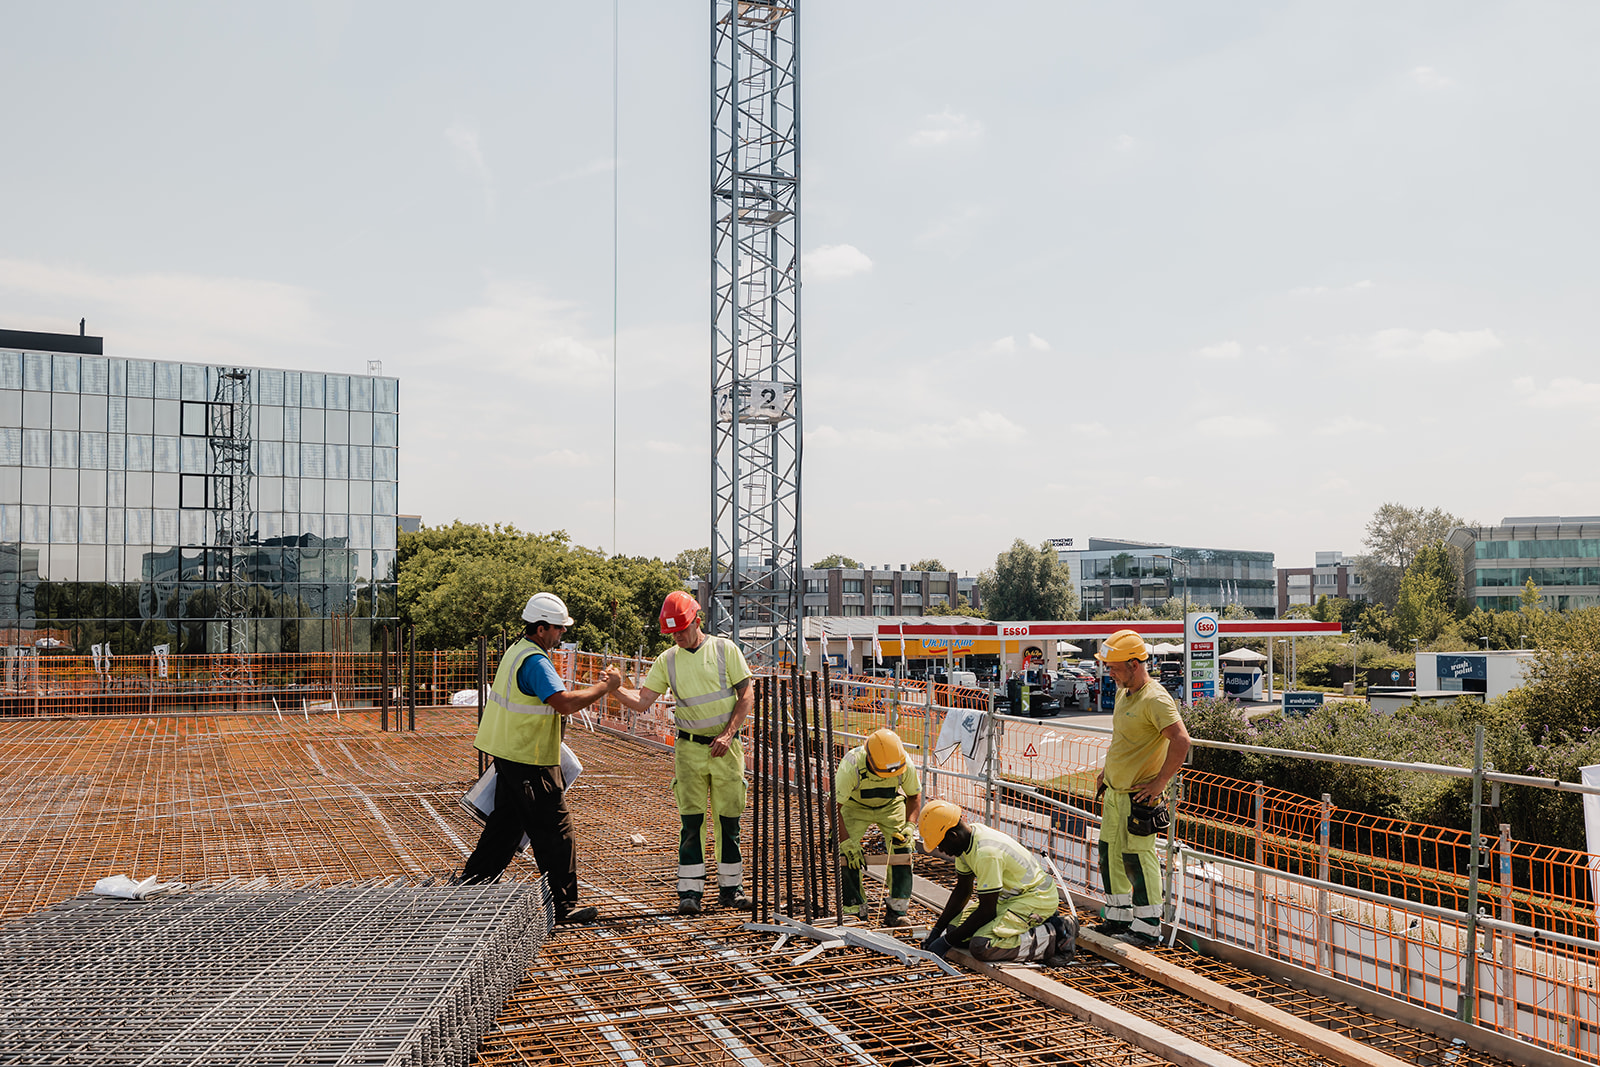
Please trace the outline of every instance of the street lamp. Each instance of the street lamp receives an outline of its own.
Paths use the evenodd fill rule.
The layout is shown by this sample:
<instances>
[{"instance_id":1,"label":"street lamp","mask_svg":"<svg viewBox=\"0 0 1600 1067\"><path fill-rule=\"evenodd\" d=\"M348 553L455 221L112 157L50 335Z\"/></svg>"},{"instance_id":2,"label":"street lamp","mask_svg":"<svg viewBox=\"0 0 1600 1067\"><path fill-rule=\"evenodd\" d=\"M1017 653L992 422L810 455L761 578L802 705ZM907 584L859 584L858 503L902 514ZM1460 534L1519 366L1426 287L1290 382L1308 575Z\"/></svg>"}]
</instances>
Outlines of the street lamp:
<instances>
[{"instance_id":1,"label":"street lamp","mask_svg":"<svg viewBox=\"0 0 1600 1067\"><path fill-rule=\"evenodd\" d=\"M1519 634L1519 638L1518 649L1520 650L1523 648L1526 636L1525 634Z\"/></svg>"},{"instance_id":2,"label":"street lamp","mask_svg":"<svg viewBox=\"0 0 1600 1067\"><path fill-rule=\"evenodd\" d=\"M1485 652L1489 650L1489 636L1486 635L1482 638Z\"/></svg>"}]
</instances>

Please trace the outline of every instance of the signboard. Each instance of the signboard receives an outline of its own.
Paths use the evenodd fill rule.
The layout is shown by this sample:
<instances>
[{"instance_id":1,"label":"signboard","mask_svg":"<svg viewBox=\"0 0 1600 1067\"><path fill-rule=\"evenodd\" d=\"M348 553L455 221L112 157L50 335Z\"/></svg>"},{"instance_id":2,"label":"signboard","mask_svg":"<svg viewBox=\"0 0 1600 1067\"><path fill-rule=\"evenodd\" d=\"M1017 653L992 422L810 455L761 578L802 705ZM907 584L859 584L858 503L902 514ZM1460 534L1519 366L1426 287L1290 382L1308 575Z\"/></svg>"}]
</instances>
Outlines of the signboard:
<instances>
[{"instance_id":1,"label":"signboard","mask_svg":"<svg viewBox=\"0 0 1600 1067\"><path fill-rule=\"evenodd\" d=\"M1324 699L1324 694L1320 692L1286 691L1283 694L1283 710L1286 715L1297 715L1302 716L1323 705Z\"/></svg>"},{"instance_id":2,"label":"signboard","mask_svg":"<svg viewBox=\"0 0 1600 1067\"><path fill-rule=\"evenodd\" d=\"M1438 654L1436 658L1436 669L1438 680L1443 681L1449 679L1458 681L1463 679L1486 680L1487 676L1486 666L1487 660L1484 656Z\"/></svg>"},{"instance_id":3,"label":"signboard","mask_svg":"<svg viewBox=\"0 0 1600 1067\"><path fill-rule=\"evenodd\" d=\"M1188 702L1192 704L1195 700L1215 697L1217 693L1217 653L1219 622L1216 614L1208 612L1191 612L1186 616L1185 635Z\"/></svg>"}]
</instances>

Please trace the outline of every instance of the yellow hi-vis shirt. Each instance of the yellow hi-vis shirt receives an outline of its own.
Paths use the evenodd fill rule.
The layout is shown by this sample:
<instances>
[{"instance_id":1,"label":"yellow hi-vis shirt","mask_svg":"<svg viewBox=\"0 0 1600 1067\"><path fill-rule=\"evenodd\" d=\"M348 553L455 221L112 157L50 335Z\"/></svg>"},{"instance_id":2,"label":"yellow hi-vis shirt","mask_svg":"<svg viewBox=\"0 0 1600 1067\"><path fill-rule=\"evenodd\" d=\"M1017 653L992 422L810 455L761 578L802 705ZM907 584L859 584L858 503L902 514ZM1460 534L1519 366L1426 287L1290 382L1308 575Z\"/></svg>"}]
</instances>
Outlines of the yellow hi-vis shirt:
<instances>
[{"instance_id":1,"label":"yellow hi-vis shirt","mask_svg":"<svg viewBox=\"0 0 1600 1067\"><path fill-rule=\"evenodd\" d=\"M852 802L873 809L889 806L898 796L912 797L920 794L920 782L915 766L908 761L902 771L887 777L881 777L872 772L868 763L865 745L850 749L842 759L836 773L835 795L842 802Z\"/></svg>"},{"instance_id":2,"label":"yellow hi-vis shirt","mask_svg":"<svg viewBox=\"0 0 1600 1067\"><path fill-rule=\"evenodd\" d=\"M1002 832L980 824L972 824L972 841L967 851L957 858L954 865L957 873L973 875L973 893L1000 892L1002 900L1036 888L1045 883L1051 877L1043 865L1029 850Z\"/></svg>"},{"instance_id":3,"label":"yellow hi-vis shirt","mask_svg":"<svg viewBox=\"0 0 1600 1067\"><path fill-rule=\"evenodd\" d=\"M517 672L527 657L548 654L536 644L523 637L509 648L499 663L474 743L477 749L491 755L534 766L555 766L559 764L563 717L537 697L523 693L517 683Z\"/></svg>"},{"instance_id":4,"label":"yellow hi-vis shirt","mask_svg":"<svg viewBox=\"0 0 1600 1067\"><path fill-rule=\"evenodd\" d=\"M1155 778L1166 758L1170 744L1161 731L1180 721L1180 714L1172 697L1159 682L1152 678L1136 691L1118 689L1113 714L1112 737L1106 759L1104 778L1109 787L1121 791L1129 791Z\"/></svg>"},{"instance_id":5,"label":"yellow hi-vis shirt","mask_svg":"<svg viewBox=\"0 0 1600 1067\"><path fill-rule=\"evenodd\" d=\"M737 701L735 686L752 675L740 648L730 639L706 634L698 648L689 651L673 645L656 658L644 681L644 687L658 693L672 693L676 702L674 717L678 729L701 736L717 736L731 720Z\"/></svg>"}]
</instances>

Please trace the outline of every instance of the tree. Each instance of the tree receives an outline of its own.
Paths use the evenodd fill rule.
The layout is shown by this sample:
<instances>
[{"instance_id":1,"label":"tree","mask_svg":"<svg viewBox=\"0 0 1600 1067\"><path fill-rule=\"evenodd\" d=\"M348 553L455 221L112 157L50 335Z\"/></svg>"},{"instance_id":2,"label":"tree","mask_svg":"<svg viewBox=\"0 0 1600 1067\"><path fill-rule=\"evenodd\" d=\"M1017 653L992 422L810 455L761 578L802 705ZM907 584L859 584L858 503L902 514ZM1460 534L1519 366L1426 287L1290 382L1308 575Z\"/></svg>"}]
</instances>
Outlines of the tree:
<instances>
[{"instance_id":1,"label":"tree","mask_svg":"<svg viewBox=\"0 0 1600 1067\"><path fill-rule=\"evenodd\" d=\"M1443 542L1452 528L1471 524L1441 509L1407 508L1397 503L1385 503L1379 507L1367 525L1363 543L1368 551L1356 559L1355 565L1366 586L1368 594L1374 601L1392 609L1397 603L1400 584L1405 572L1419 551L1436 542ZM1456 590L1451 587L1448 594L1454 598Z\"/></svg>"},{"instance_id":2,"label":"tree","mask_svg":"<svg viewBox=\"0 0 1600 1067\"><path fill-rule=\"evenodd\" d=\"M993 569L984 571L978 578L980 600L991 618L1023 621L1069 619L1077 615L1078 599L1070 584L1066 567L1059 565L1054 547L1047 540L1036 549L1018 537L1009 549L1000 553Z\"/></svg>"},{"instance_id":3,"label":"tree","mask_svg":"<svg viewBox=\"0 0 1600 1067\"><path fill-rule=\"evenodd\" d=\"M709 577L712 563L711 551L709 547L682 550L672 561L669 566L682 580L685 584L697 577Z\"/></svg>"},{"instance_id":4,"label":"tree","mask_svg":"<svg viewBox=\"0 0 1600 1067\"><path fill-rule=\"evenodd\" d=\"M1413 640L1430 643L1452 628L1455 621L1455 593L1457 578L1454 562L1444 542L1436 541L1416 553L1402 580L1394 613L1395 628L1393 636L1399 648L1406 648Z\"/></svg>"},{"instance_id":5,"label":"tree","mask_svg":"<svg viewBox=\"0 0 1600 1067\"><path fill-rule=\"evenodd\" d=\"M909 569L913 572L948 572L948 568L936 556L920 560L911 564Z\"/></svg>"},{"instance_id":6,"label":"tree","mask_svg":"<svg viewBox=\"0 0 1600 1067\"><path fill-rule=\"evenodd\" d=\"M978 618L988 618L987 613L981 609L976 609L971 606L965 594L958 594L957 604L953 607L946 603L940 603L926 609L924 614L930 616L950 616L957 615Z\"/></svg>"},{"instance_id":7,"label":"tree","mask_svg":"<svg viewBox=\"0 0 1600 1067\"><path fill-rule=\"evenodd\" d=\"M1521 598L1521 612L1531 615L1543 612L1544 607L1541 589L1530 575L1525 584Z\"/></svg>"},{"instance_id":8,"label":"tree","mask_svg":"<svg viewBox=\"0 0 1600 1067\"><path fill-rule=\"evenodd\" d=\"M849 569L862 569L862 564L855 559L841 555L836 554L825 557L812 565L812 569L823 570L836 568Z\"/></svg>"}]
</instances>

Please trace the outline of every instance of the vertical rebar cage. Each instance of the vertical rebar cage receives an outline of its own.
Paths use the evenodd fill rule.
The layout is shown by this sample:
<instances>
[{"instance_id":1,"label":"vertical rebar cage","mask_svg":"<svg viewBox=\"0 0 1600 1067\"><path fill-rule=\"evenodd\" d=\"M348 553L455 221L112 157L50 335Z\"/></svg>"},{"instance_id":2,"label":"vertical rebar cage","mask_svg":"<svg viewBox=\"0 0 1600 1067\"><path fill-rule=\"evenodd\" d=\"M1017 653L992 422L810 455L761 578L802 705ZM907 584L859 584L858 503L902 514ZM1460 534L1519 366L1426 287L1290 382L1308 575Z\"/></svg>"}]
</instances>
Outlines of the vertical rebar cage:
<instances>
[{"instance_id":1,"label":"vertical rebar cage","mask_svg":"<svg viewBox=\"0 0 1600 1067\"><path fill-rule=\"evenodd\" d=\"M800 481L802 438L800 383L800 168L797 4L713 0L712 7L712 508L709 626L738 640L753 665L772 667L797 661L800 609Z\"/></svg>"}]
</instances>

